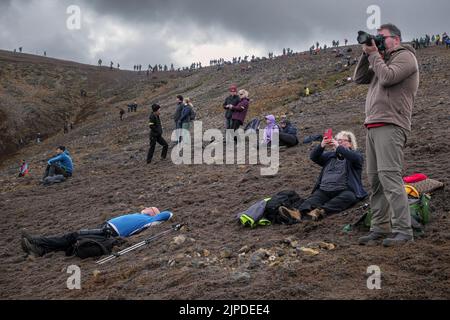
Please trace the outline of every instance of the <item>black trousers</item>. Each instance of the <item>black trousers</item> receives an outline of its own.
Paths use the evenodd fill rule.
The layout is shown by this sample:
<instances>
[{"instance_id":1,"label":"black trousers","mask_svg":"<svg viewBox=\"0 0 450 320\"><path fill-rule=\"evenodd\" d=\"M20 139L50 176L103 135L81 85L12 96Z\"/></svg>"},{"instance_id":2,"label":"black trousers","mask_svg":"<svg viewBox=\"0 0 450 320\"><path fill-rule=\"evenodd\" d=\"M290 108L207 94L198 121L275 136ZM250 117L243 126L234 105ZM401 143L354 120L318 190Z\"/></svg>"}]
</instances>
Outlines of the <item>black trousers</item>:
<instances>
[{"instance_id":1,"label":"black trousers","mask_svg":"<svg viewBox=\"0 0 450 320\"><path fill-rule=\"evenodd\" d=\"M45 253L60 251L63 251L67 253L71 253L74 246L78 239L83 236L90 235L102 235L116 237L118 236L117 232L111 227L106 223L97 229L81 230L78 232L69 233L62 236L46 237L33 237L33 242L45 250Z\"/></svg>"},{"instance_id":2,"label":"black trousers","mask_svg":"<svg viewBox=\"0 0 450 320\"><path fill-rule=\"evenodd\" d=\"M279 145L282 146L292 147L298 145L298 140L296 136L291 134L283 133L280 132L279 135Z\"/></svg>"},{"instance_id":3,"label":"black trousers","mask_svg":"<svg viewBox=\"0 0 450 320\"><path fill-rule=\"evenodd\" d=\"M75 244L78 238L78 233L70 233L62 236L50 237L33 237L33 243L44 249L46 253L57 251L62 251L69 252L70 250Z\"/></svg>"},{"instance_id":4,"label":"black trousers","mask_svg":"<svg viewBox=\"0 0 450 320\"><path fill-rule=\"evenodd\" d=\"M301 213L306 213L316 208L320 208L324 209L326 214L332 214L340 212L350 207L355 204L358 200L356 196L353 192L349 190L329 192L318 189L312 193L298 208Z\"/></svg>"},{"instance_id":5,"label":"black trousers","mask_svg":"<svg viewBox=\"0 0 450 320\"><path fill-rule=\"evenodd\" d=\"M232 121L232 125L231 129L235 130L235 131L239 129L241 125L242 127L243 123L242 121L233 119Z\"/></svg>"},{"instance_id":6,"label":"black trousers","mask_svg":"<svg viewBox=\"0 0 450 320\"><path fill-rule=\"evenodd\" d=\"M168 148L168 144L164 139L162 136L155 137L151 136L150 139L150 146L147 157L147 163L150 163L152 160L154 153L156 145L156 143L160 144L163 148L162 151L161 158L164 159L167 157Z\"/></svg>"},{"instance_id":7,"label":"black trousers","mask_svg":"<svg viewBox=\"0 0 450 320\"><path fill-rule=\"evenodd\" d=\"M66 171L65 169L55 164L51 164L53 165L48 165L45 171L43 179L49 176L60 175L62 175L67 178L71 176L71 174L67 172Z\"/></svg>"},{"instance_id":8,"label":"black trousers","mask_svg":"<svg viewBox=\"0 0 450 320\"><path fill-rule=\"evenodd\" d=\"M225 129L232 129L233 125L233 120L228 118L225 118Z\"/></svg>"}]
</instances>

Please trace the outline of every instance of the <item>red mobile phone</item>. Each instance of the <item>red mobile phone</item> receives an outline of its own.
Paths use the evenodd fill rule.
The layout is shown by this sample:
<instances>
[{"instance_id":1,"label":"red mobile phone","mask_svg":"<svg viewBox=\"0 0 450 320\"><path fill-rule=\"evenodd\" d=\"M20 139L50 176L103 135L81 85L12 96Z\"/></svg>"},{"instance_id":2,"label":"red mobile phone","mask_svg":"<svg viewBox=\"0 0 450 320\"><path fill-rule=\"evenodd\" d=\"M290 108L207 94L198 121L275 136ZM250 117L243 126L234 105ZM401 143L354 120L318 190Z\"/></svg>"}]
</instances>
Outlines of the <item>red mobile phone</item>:
<instances>
[{"instance_id":1,"label":"red mobile phone","mask_svg":"<svg viewBox=\"0 0 450 320\"><path fill-rule=\"evenodd\" d=\"M329 129L325 132L324 138L329 139L333 138L332 137L332 130L331 128Z\"/></svg>"}]
</instances>

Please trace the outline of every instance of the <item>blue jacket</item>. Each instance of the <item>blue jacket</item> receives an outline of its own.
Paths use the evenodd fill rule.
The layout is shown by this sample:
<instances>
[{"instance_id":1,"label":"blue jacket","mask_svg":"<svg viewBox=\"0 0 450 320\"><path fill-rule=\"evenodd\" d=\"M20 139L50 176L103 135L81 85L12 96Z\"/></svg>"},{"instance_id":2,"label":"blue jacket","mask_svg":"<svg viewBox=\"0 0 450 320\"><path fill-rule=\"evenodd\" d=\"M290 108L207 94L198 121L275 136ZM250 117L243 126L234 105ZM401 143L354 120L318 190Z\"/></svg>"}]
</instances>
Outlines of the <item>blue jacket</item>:
<instances>
[{"instance_id":1,"label":"blue jacket","mask_svg":"<svg viewBox=\"0 0 450 320\"><path fill-rule=\"evenodd\" d=\"M341 146L337 147L335 152L324 152L324 148L319 145L315 148L314 148L310 155L310 159L314 162L323 167L319 177L313 190L313 192L319 188L322 178L324 169L328 163L332 158L336 158L339 152L346 160L346 169L348 177L348 185L350 190L354 192L357 198L361 200L367 197L367 192L363 189L361 178L363 166L363 157L361 153L353 150L347 149Z\"/></svg>"},{"instance_id":2,"label":"blue jacket","mask_svg":"<svg viewBox=\"0 0 450 320\"><path fill-rule=\"evenodd\" d=\"M153 225L159 224L170 219L173 215L171 212L165 211L154 216L150 216L146 214L136 213L125 215L120 216L112 219L106 222L122 237L127 237L136 234Z\"/></svg>"},{"instance_id":3,"label":"blue jacket","mask_svg":"<svg viewBox=\"0 0 450 320\"><path fill-rule=\"evenodd\" d=\"M73 172L73 164L72 160L68 151L67 150L60 154L59 155L52 158L48 160L48 163L49 165L56 164L65 169L67 172L72 174Z\"/></svg>"},{"instance_id":4,"label":"blue jacket","mask_svg":"<svg viewBox=\"0 0 450 320\"><path fill-rule=\"evenodd\" d=\"M191 120L192 107L188 105L184 105L183 109L182 110L180 118L179 117L178 123L181 129L181 125L184 123L188 123L192 121Z\"/></svg>"},{"instance_id":5,"label":"blue jacket","mask_svg":"<svg viewBox=\"0 0 450 320\"><path fill-rule=\"evenodd\" d=\"M296 128L288 121L287 120L285 128L281 128L280 126L280 132L297 136L297 128Z\"/></svg>"}]
</instances>

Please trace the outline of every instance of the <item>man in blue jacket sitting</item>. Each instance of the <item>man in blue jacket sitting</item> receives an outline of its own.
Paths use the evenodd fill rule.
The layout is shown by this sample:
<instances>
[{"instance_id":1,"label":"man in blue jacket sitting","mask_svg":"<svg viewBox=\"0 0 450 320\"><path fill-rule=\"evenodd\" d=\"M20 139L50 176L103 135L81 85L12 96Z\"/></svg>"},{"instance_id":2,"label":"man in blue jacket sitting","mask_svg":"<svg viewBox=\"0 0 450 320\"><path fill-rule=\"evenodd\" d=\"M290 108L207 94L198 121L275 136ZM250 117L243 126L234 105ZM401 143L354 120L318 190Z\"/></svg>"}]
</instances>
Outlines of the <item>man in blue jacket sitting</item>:
<instances>
[{"instance_id":1,"label":"man in blue jacket sitting","mask_svg":"<svg viewBox=\"0 0 450 320\"><path fill-rule=\"evenodd\" d=\"M62 175L67 178L72 176L73 170L73 163L69 153L65 146L59 146L56 150L57 155L54 157L48 160L47 164L48 164L44 174L43 179L49 176Z\"/></svg>"},{"instance_id":2,"label":"man in blue jacket sitting","mask_svg":"<svg viewBox=\"0 0 450 320\"><path fill-rule=\"evenodd\" d=\"M49 252L60 251L64 251L69 255L73 254L73 248L77 241L84 236L93 235L98 235L108 237L128 237L139 233L149 227L162 223L171 219L174 214L168 211L161 212L156 208L146 208L139 213L135 213L119 216L109 220L102 225L99 229L82 230L61 236L53 237L31 236L24 232L21 241L22 249L28 254L32 253L37 256L42 256Z\"/></svg>"}]
</instances>

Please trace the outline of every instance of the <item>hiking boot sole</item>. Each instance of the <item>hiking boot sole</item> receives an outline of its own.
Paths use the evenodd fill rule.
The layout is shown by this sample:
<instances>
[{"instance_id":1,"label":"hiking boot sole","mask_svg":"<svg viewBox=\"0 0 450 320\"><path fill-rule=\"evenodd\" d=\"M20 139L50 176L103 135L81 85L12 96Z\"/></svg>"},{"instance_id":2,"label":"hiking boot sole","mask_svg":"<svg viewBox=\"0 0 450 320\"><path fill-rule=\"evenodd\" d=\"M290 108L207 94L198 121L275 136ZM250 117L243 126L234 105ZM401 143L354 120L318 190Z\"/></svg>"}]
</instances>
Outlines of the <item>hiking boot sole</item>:
<instances>
[{"instance_id":1,"label":"hiking boot sole","mask_svg":"<svg viewBox=\"0 0 450 320\"><path fill-rule=\"evenodd\" d=\"M386 241L386 238L382 243L383 247L391 247L402 246L408 243L413 242L415 241L413 240L397 240L391 241L393 240Z\"/></svg>"}]
</instances>

